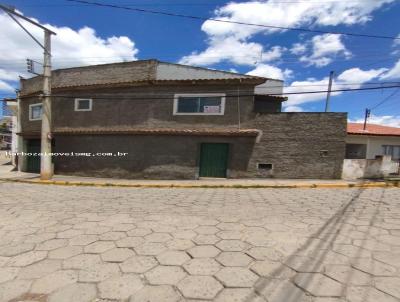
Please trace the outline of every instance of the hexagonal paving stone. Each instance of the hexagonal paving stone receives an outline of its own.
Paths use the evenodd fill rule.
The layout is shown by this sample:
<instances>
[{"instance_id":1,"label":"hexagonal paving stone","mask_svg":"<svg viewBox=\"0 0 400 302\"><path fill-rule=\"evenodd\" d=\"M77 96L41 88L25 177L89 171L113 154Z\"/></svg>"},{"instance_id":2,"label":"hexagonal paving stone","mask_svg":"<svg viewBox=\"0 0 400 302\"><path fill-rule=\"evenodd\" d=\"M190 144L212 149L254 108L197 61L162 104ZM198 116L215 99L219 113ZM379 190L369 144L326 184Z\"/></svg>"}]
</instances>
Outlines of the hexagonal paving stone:
<instances>
[{"instance_id":1,"label":"hexagonal paving stone","mask_svg":"<svg viewBox=\"0 0 400 302\"><path fill-rule=\"evenodd\" d=\"M134 248L135 252L140 255L145 255L154 256L159 254L166 250L166 248L163 243L149 242L145 242L145 243L139 246Z\"/></svg>"},{"instance_id":2,"label":"hexagonal paving stone","mask_svg":"<svg viewBox=\"0 0 400 302\"><path fill-rule=\"evenodd\" d=\"M242 233L243 232L237 231L221 231L217 233L216 236L220 237L222 239L231 240L235 240L233 239L239 240L243 238L244 237Z\"/></svg>"},{"instance_id":3,"label":"hexagonal paving stone","mask_svg":"<svg viewBox=\"0 0 400 302\"><path fill-rule=\"evenodd\" d=\"M302 290L289 281L271 278L261 278L256 284L255 289L257 293L266 298L268 302L281 302L288 301L292 300L298 302L310 302L310 300ZM294 300L292 297L295 297Z\"/></svg>"},{"instance_id":4,"label":"hexagonal paving stone","mask_svg":"<svg viewBox=\"0 0 400 302\"><path fill-rule=\"evenodd\" d=\"M152 233L151 229L141 228L137 228L132 230L131 230L126 233L128 234L126 235L135 237L138 236L145 236Z\"/></svg>"},{"instance_id":5,"label":"hexagonal paving stone","mask_svg":"<svg viewBox=\"0 0 400 302\"><path fill-rule=\"evenodd\" d=\"M186 277L187 274L185 273L181 267L175 266L158 266L153 269L145 274L146 278L149 282L150 284L155 285L175 285L181 280Z\"/></svg>"},{"instance_id":6,"label":"hexagonal paving stone","mask_svg":"<svg viewBox=\"0 0 400 302\"><path fill-rule=\"evenodd\" d=\"M123 276L119 276L108 279L98 284L99 294L101 298L109 299L122 300L128 298L144 287L143 283L138 276L134 275L125 275Z\"/></svg>"},{"instance_id":7,"label":"hexagonal paving stone","mask_svg":"<svg viewBox=\"0 0 400 302\"><path fill-rule=\"evenodd\" d=\"M65 247L59 248L51 251L49 252L48 257L54 259L66 259L80 254L83 253L83 247L79 246L67 246Z\"/></svg>"},{"instance_id":8,"label":"hexagonal paving stone","mask_svg":"<svg viewBox=\"0 0 400 302\"><path fill-rule=\"evenodd\" d=\"M249 245L244 242L239 240L222 240L216 244L217 247L223 251L241 251L245 249L245 248Z\"/></svg>"},{"instance_id":9,"label":"hexagonal paving stone","mask_svg":"<svg viewBox=\"0 0 400 302\"><path fill-rule=\"evenodd\" d=\"M187 262L183 265L184 269L190 274L193 275L212 275L216 273L221 269L221 265L213 259L211 258L194 258Z\"/></svg>"},{"instance_id":10,"label":"hexagonal paving stone","mask_svg":"<svg viewBox=\"0 0 400 302\"><path fill-rule=\"evenodd\" d=\"M64 260L63 264L63 268L66 269L89 269L94 266L102 263L100 256L96 254L80 254L73 257Z\"/></svg>"},{"instance_id":11,"label":"hexagonal paving stone","mask_svg":"<svg viewBox=\"0 0 400 302\"><path fill-rule=\"evenodd\" d=\"M394 276L396 273L396 268L384 263L370 259L366 258L362 258L358 259L355 259L357 260L351 264L354 268L366 273L368 273L375 276Z\"/></svg>"},{"instance_id":12,"label":"hexagonal paving stone","mask_svg":"<svg viewBox=\"0 0 400 302\"><path fill-rule=\"evenodd\" d=\"M306 256L291 256L283 263L292 269L298 272L303 273L312 273L323 272L323 266L318 259L314 259Z\"/></svg>"},{"instance_id":13,"label":"hexagonal paving stone","mask_svg":"<svg viewBox=\"0 0 400 302\"><path fill-rule=\"evenodd\" d=\"M61 288L57 290L50 295L47 302L72 302L70 301L79 302L89 302L93 301L96 297L96 287L94 284L82 283L74 283Z\"/></svg>"},{"instance_id":14,"label":"hexagonal paving stone","mask_svg":"<svg viewBox=\"0 0 400 302\"><path fill-rule=\"evenodd\" d=\"M338 245L333 245L332 250L336 252L351 258L355 257L360 258L368 258L372 257L372 255L371 251L366 250L360 247L357 247L353 245L345 244L342 244Z\"/></svg>"},{"instance_id":15,"label":"hexagonal paving stone","mask_svg":"<svg viewBox=\"0 0 400 302\"><path fill-rule=\"evenodd\" d=\"M65 246L68 244L68 240L66 239L52 239L41 243L36 246L35 250L39 250L48 251L57 249Z\"/></svg>"},{"instance_id":16,"label":"hexagonal paving stone","mask_svg":"<svg viewBox=\"0 0 400 302\"><path fill-rule=\"evenodd\" d=\"M113 241L97 241L84 247L84 252L87 253L100 254L116 247Z\"/></svg>"},{"instance_id":17,"label":"hexagonal paving stone","mask_svg":"<svg viewBox=\"0 0 400 302\"><path fill-rule=\"evenodd\" d=\"M115 248L102 253L101 256L102 260L108 262L122 262L131 257L135 255L135 253L131 250L127 248Z\"/></svg>"},{"instance_id":18,"label":"hexagonal paving stone","mask_svg":"<svg viewBox=\"0 0 400 302\"><path fill-rule=\"evenodd\" d=\"M130 273L144 273L156 266L158 264L154 257L150 256L135 256L128 259L122 263L121 262L120 267L123 272Z\"/></svg>"},{"instance_id":19,"label":"hexagonal paving stone","mask_svg":"<svg viewBox=\"0 0 400 302\"><path fill-rule=\"evenodd\" d=\"M208 276L188 276L180 282L177 287L181 292L185 298L198 299L213 299L223 287L215 278Z\"/></svg>"},{"instance_id":20,"label":"hexagonal paving stone","mask_svg":"<svg viewBox=\"0 0 400 302\"><path fill-rule=\"evenodd\" d=\"M357 285L367 285L371 284L371 279L370 275L346 265L326 265L324 274L346 285L348 284Z\"/></svg>"},{"instance_id":21,"label":"hexagonal paving stone","mask_svg":"<svg viewBox=\"0 0 400 302\"><path fill-rule=\"evenodd\" d=\"M239 223L227 222L223 222L218 224L215 226L221 230L230 230L239 231L244 229L244 227L243 225Z\"/></svg>"},{"instance_id":22,"label":"hexagonal paving stone","mask_svg":"<svg viewBox=\"0 0 400 302\"><path fill-rule=\"evenodd\" d=\"M219 229L213 226L200 226L192 230L198 234L209 235L215 234L220 231Z\"/></svg>"},{"instance_id":23,"label":"hexagonal paving stone","mask_svg":"<svg viewBox=\"0 0 400 302\"><path fill-rule=\"evenodd\" d=\"M127 236L125 232L108 232L100 235L99 239L101 240L110 241L115 241L123 238Z\"/></svg>"},{"instance_id":24,"label":"hexagonal paving stone","mask_svg":"<svg viewBox=\"0 0 400 302\"><path fill-rule=\"evenodd\" d=\"M145 236L145 240L148 242L157 242L162 243L170 240L173 239L172 236L167 233L153 233Z\"/></svg>"},{"instance_id":25,"label":"hexagonal paving stone","mask_svg":"<svg viewBox=\"0 0 400 302\"><path fill-rule=\"evenodd\" d=\"M183 239L174 239L167 242L166 243L166 247L167 245L168 249L175 250L186 250L191 248L195 245L191 240Z\"/></svg>"},{"instance_id":26,"label":"hexagonal paving stone","mask_svg":"<svg viewBox=\"0 0 400 302\"><path fill-rule=\"evenodd\" d=\"M163 265L181 265L189 260L190 260L190 258L186 252L178 251L167 251L157 256L157 258L158 262Z\"/></svg>"},{"instance_id":27,"label":"hexagonal paving stone","mask_svg":"<svg viewBox=\"0 0 400 302\"><path fill-rule=\"evenodd\" d=\"M379 290L397 298L400 299L400 278L388 277L379 277L374 279L375 283L375 287Z\"/></svg>"},{"instance_id":28,"label":"hexagonal paving stone","mask_svg":"<svg viewBox=\"0 0 400 302\"><path fill-rule=\"evenodd\" d=\"M82 234L85 232L82 230L78 230L71 229L64 231L60 232L57 234L57 238L68 239Z\"/></svg>"},{"instance_id":29,"label":"hexagonal paving stone","mask_svg":"<svg viewBox=\"0 0 400 302\"><path fill-rule=\"evenodd\" d=\"M131 248L136 247L144 243L146 241L141 237L125 237L127 238L123 238L115 242L118 247L126 247Z\"/></svg>"},{"instance_id":30,"label":"hexagonal paving stone","mask_svg":"<svg viewBox=\"0 0 400 302\"><path fill-rule=\"evenodd\" d=\"M257 260L266 260L279 261L283 259L284 258L283 254L279 251L273 248L269 247L255 247L246 251L246 254Z\"/></svg>"},{"instance_id":31,"label":"hexagonal paving stone","mask_svg":"<svg viewBox=\"0 0 400 302\"><path fill-rule=\"evenodd\" d=\"M18 279L31 279L40 278L44 276L60 269L61 269L61 260L45 259L41 261L25 267L20 270L18 275Z\"/></svg>"},{"instance_id":32,"label":"hexagonal paving stone","mask_svg":"<svg viewBox=\"0 0 400 302\"><path fill-rule=\"evenodd\" d=\"M217 256L221 251L215 247L211 245L204 245L200 246L196 246L188 250L188 253L194 258L208 258Z\"/></svg>"},{"instance_id":33,"label":"hexagonal paving stone","mask_svg":"<svg viewBox=\"0 0 400 302\"><path fill-rule=\"evenodd\" d=\"M13 267L5 267L0 269L0 283L2 283L13 279L17 276L20 269L21 268Z\"/></svg>"},{"instance_id":34,"label":"hexagonal paving stone","mask_svg":"<svg viewBox=\"0 0 400 302\"><path fill-rule=\"evenodd\" d=\"M164 285L152 286L148 285L143 288L137 292L130 298L129 302L181 302L181 296L172 286Z\"/></svg>"},{"instance_id":35,"label":"hexagonal paving stone","mask_svg":"<svg viewBox=\"0 0 400 302\"><path fill-rule=\"evenodd\" d=\"M275 261L267 260L263 260L265 261L257 261L252 265L250 269L255 273L263 277L270 277L282 279L288 279L294 276L295 275L295 271L287 267L279 262Z\"/></svg>"},{"instance_id":36,"label":"hexagonal paving stone","mask_svg":"<svg viewBox=\"0 0 400 302\"><path fill-rule=\"evenodd\" d=\"M375 252L373 255L374 259L385 263L391 265L395 266L399 268L400 268L400 253L384 252Z\"/></svg>"},{"instance_id":37,"label":"hexagonal paving stone","mask_svg":"<svg viewBox=\"0 0 400 302\"><path fill-rule=\"evenodd\" d=\"M194 238L191 240L194 241L196 244L201 245L209 245L214 244L221 240L220 238L214 235L205 235L201 234L199 235L198 235Z\"/></svg>"},{"instance_id":38,"label":"hexagonal paving stone","mask_svg":"<svg viewBox=\"0 0 400 302\"><path fill-rule=\"evenodd\" d=\"M100 282L109 278L121 275L118 264L114 263L106 263L104 264L99 264L87 269L79 271L79 281L82 282Z\"/></svg>"},{"instance_id":39,"label":"hexagonal paving stone","mask_svg":"<svg viewBox=\"0 0 400 302\"><path fill-rule=\"evenodd\" d=\"M252 287L257 280L258 276L246 268L236 267L225 267L220 270L215 276L225 287Z\"/></svg>"},{"instance_id":40,"label":"hexagonal paving stone","mask_svg":"<svg viewBox=\"0 0 400 302\"><path fill-rule=\"evenodd\" d=\"M177 231L172 233L172 234L174 238L183 239L191 239L193 238L198 234L191 230L184 230L182 231Z\"/></svg>"},{"instance_id":41,"label":"hexagonal paving stone","mask_svg":"<svg viewBox=\"0 0 400 302\"><path fill-rule=\"evenodd\" d=\"M314 296L325 297L340 297L342 293L343 289L342 285L338 282L319 273L300 273L295 276L294 281L295 284L309 293Z\"/></svg>"},{"instance_id":42,"label":"hexagonal paving stone","mask_svg":"<svg viewBox=\"0 0 400 302\"><path fill-rule=\"evenodd\" d=\"M349 286L346 290L346 301L353 302L398 302L399 300L383 292L371 287L367 288L364 286Z\"/></svg>"},{"instance_id":43,"label":"hexagonal paving stone","mask_svg":"<svg viewBox=\"0 0 400 302\"><path fill-rule=\"evenodd\" d=\"M35 244L31 243L20 243L22 244L14 245L7 245L0 248L0 256L10 257L25 253L33 250L35 246Z\"/></svg>"},{"instance_id":44,"label":"hexagonal paving stone","mask_svg":"<svg viewBox=\"0 0 400 302\"><path fill-rule=\"evenodd\" d=\"M246 266L250 264L253 260L252 258L241 252L223 252L215 259L220 263L225 266Z\"/></svg>"},{"instance_id":45,"label":"hexagonal paving stone","mask_svg":"<svg viewBox=\"0 0 400 302\"><path fill-rule=\"evenodd\" d=\"M77 282L78 280L78 273L73 270L60 270L47 275L37 280L32 284L31 291L33 293L39 293L48 294L58 289L63 287Z\"/></svg>"},{"instance_id":46,"label":"hexagonal paving stone","mask_svg":"<svg viewBox=\"0 0 400 302\"><path fill-rule=\"evenodd\" d=\"M222 290L214 301L217 302L265 302L265 300L257 295L253 290L254 289L246 288L227 288ZM328 302L330 301L325 301Z\"/></svg>"},{"instance_id":47,"label":"hexagonal paving stone","mask_svg":"<svg viewBox=\"0 0 400 302\"><path fill-rule=\"evenodd\" d=\"M31 251L15 256L9 261L8 265L11 266L27 266L36 262L38 262L46 258L46 257L48 253L47 251Z\"/></svg>"},{"instance_id":48,"label":"hexagonal paving stone","mask_svg":"<svg viewBox=\"0 0 400 302\"><path fill-rule=\"evenodd\" d=\"M72 245L85 246L90 244L98 240L98 236L96 235L87 235L83 234L74 237L69 240L71 246Z\"/></svg>"}]
</instances>

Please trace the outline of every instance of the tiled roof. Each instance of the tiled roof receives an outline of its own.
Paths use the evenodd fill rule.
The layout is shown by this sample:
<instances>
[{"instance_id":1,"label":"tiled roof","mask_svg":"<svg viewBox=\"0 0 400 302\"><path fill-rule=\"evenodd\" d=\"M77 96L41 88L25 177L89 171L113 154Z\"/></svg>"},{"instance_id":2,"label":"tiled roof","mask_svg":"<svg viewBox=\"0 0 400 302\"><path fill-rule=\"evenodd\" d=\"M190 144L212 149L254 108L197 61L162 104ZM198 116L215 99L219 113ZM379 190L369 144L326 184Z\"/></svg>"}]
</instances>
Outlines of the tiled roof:
<instances>
[{"instance_id":1,"label":"tiled roof","mask_svg":"<svg viewBox=\"0 0 400 302\"><path fill-rule=\"evenodd\" d=\"M117 128L59 128L54 130L53 133L56 135L104 135L108 134L119 135L125 135L129 134L136 135L168 135L191 136L257 136L260 132L256 129L188 129L164 128L127 128L123 127Z\"/></svg>"},{"instance_id":2,"label":"tiled roof","mask_svg":"<svg viewBox=\"0 0 400 302\"><path fill-rule=\"evenodd\" d=\"M364 135L385 136L400 136L400 128L385 126L374 124L367 124L365 131L363 128L365 126L361 123L348 123L347 129L347 133L349 134L356 135Z\"/></svg>"}]
</instances>

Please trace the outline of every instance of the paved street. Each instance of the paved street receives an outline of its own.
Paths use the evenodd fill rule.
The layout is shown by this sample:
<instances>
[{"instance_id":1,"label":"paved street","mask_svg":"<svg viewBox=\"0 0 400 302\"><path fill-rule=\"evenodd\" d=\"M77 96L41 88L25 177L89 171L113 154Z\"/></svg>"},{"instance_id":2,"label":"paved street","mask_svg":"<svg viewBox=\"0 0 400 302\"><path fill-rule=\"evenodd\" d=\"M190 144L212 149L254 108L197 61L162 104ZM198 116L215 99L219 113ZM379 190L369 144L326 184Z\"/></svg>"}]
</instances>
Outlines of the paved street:
<instances>
[{"instance_id":1,"label":"paved street","mask_svg":"<svg viewBox=\"0 0 400 302\"><path fill-rule=\"evenodd\" d=\"M382 302L400 301L400 189L158 189L72 187L0 183L0 301L74 302L91 301L167 302L172 301L267 302Z\"/></svg>"}]
</instances>

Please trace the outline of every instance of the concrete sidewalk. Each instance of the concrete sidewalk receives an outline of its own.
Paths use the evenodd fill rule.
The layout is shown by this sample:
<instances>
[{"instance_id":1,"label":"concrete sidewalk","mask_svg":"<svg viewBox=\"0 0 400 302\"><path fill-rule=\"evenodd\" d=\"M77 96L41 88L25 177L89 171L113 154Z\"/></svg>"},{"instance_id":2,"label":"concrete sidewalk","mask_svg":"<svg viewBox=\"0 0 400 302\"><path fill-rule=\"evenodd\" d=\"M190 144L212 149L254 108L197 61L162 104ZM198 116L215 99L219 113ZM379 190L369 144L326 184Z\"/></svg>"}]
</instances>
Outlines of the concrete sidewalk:
<instances>
[{"instance_id":1,"label":"concrete sidewalk","mask_svg":"<svg viewBox=\"0 0 400 302\"><path fill-rule=\"evenodd\" d=\"M399 187L399 181L373 181L365 180L355 181L310 179L306 180L292 179L211 179L189 180L137 180L85 177L74 176L56 175L49 181L42 181L38 174L11 171L12 165L0 165L0 181L42 184L71 185L82 186L104 186L127 187L145 187L168 188L172 187L181 188L279 188L337 188L360 187Z\"/></svg>"}]
</instances>

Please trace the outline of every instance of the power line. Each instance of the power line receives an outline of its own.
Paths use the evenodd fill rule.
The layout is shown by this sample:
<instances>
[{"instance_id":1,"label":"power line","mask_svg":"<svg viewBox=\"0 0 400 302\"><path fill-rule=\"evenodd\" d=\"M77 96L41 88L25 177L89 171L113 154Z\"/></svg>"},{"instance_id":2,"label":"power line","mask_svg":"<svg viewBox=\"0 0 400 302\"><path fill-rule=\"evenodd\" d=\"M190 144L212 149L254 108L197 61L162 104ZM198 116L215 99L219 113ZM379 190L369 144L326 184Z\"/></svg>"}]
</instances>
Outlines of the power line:
<instances>
[{"instance_id":1,"label":"power line","mask_svg":"<svg viewBox=\"0 0 400 302\"><path fill-rule=\"evenodd\" d=\"M56 94L52 94L51 97L68 98L80 98L103 99L107 100L116 99L122 99L126 100L128 97L130 101L131 100L143 100L148 99L152 100L161 99L166 99L171 100L171 95L160 96L161 94L157 95L142 97L137 97L137 94L131 94L134 96L132 97L127 94L123 95L125 96L118 97L114 94L108 97L106 96L98 96L100 97L89 95L70 95ZM370 90L385 89L400 88L400 85L393 85L395 86L373 87L364 88L342 89L334 89L330 92L341 92L364 91ZM294 92L272 93L268 93L268 95L273 96L279 96L298 95L327 93L327 90L319 90L317 91L310 91ZM256 96L258 95L253 93L251 94L241 94L240 97L249 96ZM232 95L227 95L226 98L236 98L237 94L232 93ZM39 95L33 95L28 96L21 96L21 98L25 98L38 97Z\"/></svg>"},{"instance_id":2,"label":"power line","mask_svg":"<svg viewBox=\"0 0 400 302\"><path fill-rule=\"evenodd\" d=\"M377 103L377 104L370 108L370 110L372 110L382 105L383 104L398 93L400 92L400 88L397 88L395 91L386 97L381 101Z\"/></svg>"},{"instance_id":3,"label":"power line","mask_svg":"<svg viewBox=\"0 0 400 302\"><path fill-rule=\"evenodd\" d=\"M101 3L97 2L81 0L67 0L65 1L104 7L119 9L132 11L151 14L162 15L166 16L183 18L195 20L207 21L211 21L223 23L227 23L241 25L276 29L309 32L327 34L345 35L350 36L369 38L389 39L394 40L400 40L400 37L378 35L362 34L346 32L328 31L318 30L314 30L307 28L301 28L267 25L227 20L190 15L176 13L164 11L160 11L138 8L131 7L112 4Z\"/></svg>"}]
</instances>

